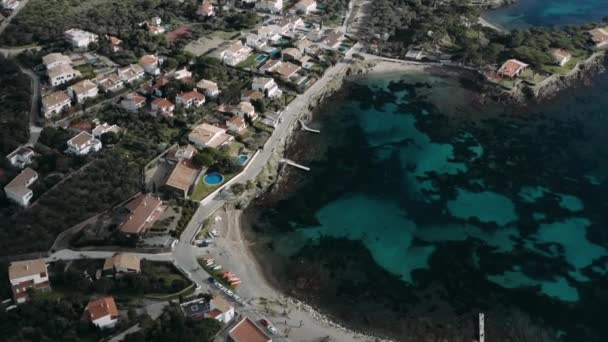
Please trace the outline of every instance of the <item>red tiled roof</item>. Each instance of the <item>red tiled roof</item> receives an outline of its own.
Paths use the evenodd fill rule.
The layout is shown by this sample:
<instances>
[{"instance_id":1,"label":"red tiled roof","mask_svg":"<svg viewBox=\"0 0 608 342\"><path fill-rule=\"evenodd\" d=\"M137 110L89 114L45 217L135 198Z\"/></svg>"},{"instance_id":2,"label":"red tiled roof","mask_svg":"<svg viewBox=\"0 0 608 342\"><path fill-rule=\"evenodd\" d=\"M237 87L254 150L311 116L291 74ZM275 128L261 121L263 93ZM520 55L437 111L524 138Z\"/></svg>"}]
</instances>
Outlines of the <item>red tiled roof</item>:
<instances>
[{"instance_id":1,"label":"red tiled roof","mask_svg":"<svg viewBox=\"0 0 608 342\"><path fill-rule=\"evenodd\" d=\"M498 73L508 77L513 77L517 75L520 71L527 67L528 67L528 65L516 59L509 59L504 63L498 71Z\"/></svg>"},{"instance_id":2,"label":"red tiled roof","mask_svg":"<svg viewBox=\"0 0 608 342\"><path fill-rule=\"evenodd\" d=\"M233 328L230 330L229 335L234 341L239 342L267 342L271 340L265 332L261 328L256 325L248 318L244 318Z\"/></svg>"},{"instance_id":3,"label":"red tiled roof","mask_svg":"<svg viewBox=\"0 0 608 342\"><path fill-rule=\"evenodd\" d=\"M93 321L98 319L109 315L113 317L118 317L118 311L114 299L110 295L105 297L101 297L90 301L86 307L85 312L84 319L87 320Z\"/></svg>"}]
</instances>

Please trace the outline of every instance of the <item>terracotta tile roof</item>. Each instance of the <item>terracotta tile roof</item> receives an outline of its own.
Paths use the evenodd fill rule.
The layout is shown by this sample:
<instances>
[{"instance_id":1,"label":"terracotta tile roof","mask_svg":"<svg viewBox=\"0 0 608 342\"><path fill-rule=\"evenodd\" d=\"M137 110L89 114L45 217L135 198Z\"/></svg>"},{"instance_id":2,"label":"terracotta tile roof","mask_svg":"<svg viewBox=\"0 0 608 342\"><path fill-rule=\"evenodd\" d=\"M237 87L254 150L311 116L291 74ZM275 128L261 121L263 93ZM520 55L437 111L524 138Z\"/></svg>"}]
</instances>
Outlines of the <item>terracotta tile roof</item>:
<instances>
[{"instance_id":1,"label":"terracotta tile roof","mask_svg":"<svg viewBox=\"0 0 608 342\"><path fill-rule=\"evenodd\" d=\"M186 101L190 100L191 99L204 100L205 98L206 97L202 94L194 90L187 92L178 94L177 96Z\"/></svg>"},{"instance_id":2,"label":"terracotta tile roof","mask_svg":"<svg viewBox=\"0 0 608 342\"><path fill-rule=\"evenodd\" d=\"M283 77L288 77L292 75L300 69L300 67L294 64L287 62L286 63L282 63L276 70L276 74L277 73Z\"/></svg>"},{"instance_id":3,"label":"terracotta tile roof","mask_svg":"<svg viewBox=\"0 0 608 342\"><path fill-rule=\"evenodd\" d=\"M250 319L246 317L241 320L236 326L229 331L229 336L236 342L266 342L271 341L270 337L259 327L253 323Z\"/></svg>"},{"instance_id":4,"label":"terracotta tile roof","mask_svg":"<svg viewBox=\"0 0 608 342\"><path fill-rule=\"evenodd\" d=\"M186 192L188 191L190 187L194 182L196 178L198 171L186 164L186 162L182 161L178 162L167 180L166 185Z\"/></svg>"},{"instance_id":5,"label":"terracotta tile roof","mask_svg":"<svg viewBox=\"0 0 608 342\"><path fill-rule=\"evenodd\" d=\"M46 264L45 259L37 259L33 260L20 261L12 262L9 267L9 279L14 280L23 277L37 275L43 273L47 273L47 268Z\"/></svg>"},{"instance_id":6,"label":"terracotta tile roof","mask_svg":"<svg viewBox=\"0 0 608 342\"><path fill-rule=\"evenodd\" d=\"M85 310L84 320L94 321L98 319L109 315L113 317L118 317L118 312L117 307L114 300L112 296L105 296L90 300Z\"/></svg>"},{"instance_id":7,"label":"terracotta tile roof","mask_svg":"<svg viewBox=\"0 0 608 342\"><path fill-rule=\"evenodd\" d=\"M120 230L125 233L143 233L150 227L145 224L152 224L157 219L160 213L160 208L162 204L161 200L148 194L144 195L142 194L130 202L125 206L131 213L127 220L121 225Z\"/></svg>"},{"instance_id":8,"label":"terracotta tile roof","mask_svg":"<svg viewBox=\"0 0 608 342\"><path fill-rule=\"evenodd\" d=\"M140 258L132 254L115 254L115 255L105 259L104 263L103 270L111 270L116 267L125 268L138 271L140 270Z\"/></svg>"},{"instance_id":9,"label":"terracotta tile roof","mask_svg":"<svg viewBox=\"0 0 608 342\"><path fill-rule=\"evenodd\" d=\"M69 96L63 91L58 91L48 95L42 99L43 105L48 108L52 107L58 104L65 102L69 102L70 100Z\"/></svg>"},{"instance_id":10,"label":"terracotta tile roof","mask_svg":"<svg viewBox=\"0 0 608 342\"><path fill-rule=\"evenodd\" d=\"M143 55L139 60L139 64L142 65L147 65L154 64L158 62L158 58L154 55Z\"/></svg>"},{"instance_id":11,"label":"terracotta tile roof","mask_svg":"<svg viewBox=\"0 0 608 342\"><path fill-rule=\"evenodd\" d=\"M256 100L257 100L261 99L265 97L264 93L261 92L256 90L243 90L241 94L241 99Z\"/></svg>"},{"instance_id":12,"label":"terracotta tile roof","mask_svg":"<svg viewBox=\"0 0 608 342\"><path fill-rule=\"evenodd\" d=\"M98 87L91 81L87 79L85 79L75 84L70 87L76 94L82 94L94 89Z\"/></svg>"},{"instance_id":13,"label":"terracotta tile roof","mask_svg":"<svg viewBox=\"0 0 608 342\"><path fill-rule=\"evenodd\" d=\"M240 116L233 116L226 122L228 122L237 126L241 126L246 123L245 122L244 118Z\"/></svg>"},{"instance_id":14,"label":"terracotta tile roof","mask_svg":"<svg viewBox=\"0 0 608 342\"><path fill-rule=\"evenodd\" d=\"M218 310L222 313L230 311L232 307L227 301L220 296L215 296L211 301L211 305L214 309Z\"/></svg>"},{"instance_id":15,"label":"terracotta tile roof","mask_svg":"<svg viewBox=\"0 0 608 342\"><path fill-rule=\"evenodd\" d=\"M158 98L153 101L152 100L152 105L161 108L168 108L174 106L174 104L170 101L165 98Z\"/></svg>"},{"instance_id":16,"label":"terracotta tile roof","mask_svg":"<svg viewBox=\"0 0 608 342\"><path fill-rule=\"evenodd\" d=\"M138 94L139 93L132 92L125 95L125 99L126 99L133 102L134 103L138 104L146 101L146 99L145 97Z\"/></svg>"},{"instance_id":17,"label":"terracotta tile roof","mask_svg":"<svg viewBox=\"0 0 608 342\"><path fill-rule=\"evenodd\" d=\"M606 29L602 28L595 28L597 29L590 30L589 33L590 34L593 41L595 43L598 45L604 44L604 43L608 42L608 32Z\"/></svg>"},{"instance_id":18,"label":"terracotta tile roof","mask_svg":"<svg viewBox=\"0 0 608 342\"><path fill-rule=\"evenodd\" d=\"M218 84L209 80L203 79L196 84L196 87L202 89L217 90L218 88Z\"/></svg>"},{"instance_id":19,"label":"terracotta tile roof","mask_svg":"<svg viewBox=\"0 0 608 342\"><path fill-rule=\"evenodd\" d=\"M504 63L498 71L498 73L508 77L514 77L522 70L529 66L528 65L516 59L509 59Z\"/></svg>"}]
</instances>

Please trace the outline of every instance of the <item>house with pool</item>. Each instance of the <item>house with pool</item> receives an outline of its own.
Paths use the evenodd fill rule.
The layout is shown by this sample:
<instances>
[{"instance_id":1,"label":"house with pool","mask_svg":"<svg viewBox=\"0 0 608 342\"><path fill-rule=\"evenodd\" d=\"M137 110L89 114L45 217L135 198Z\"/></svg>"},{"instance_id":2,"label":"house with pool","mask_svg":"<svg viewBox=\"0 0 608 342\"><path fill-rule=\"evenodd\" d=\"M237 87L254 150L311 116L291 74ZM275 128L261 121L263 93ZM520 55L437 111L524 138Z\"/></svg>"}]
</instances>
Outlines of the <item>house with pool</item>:
<instances>
[{"instance_id":1,"label":"house with pool","mask_svg":"<svg viewBox=\"0 0 608 342\"><path fill-rule=\"evenodd\" d=\"M194 145L199 148L203 148L208 147L213 148L217 148L221 146L226 145L234 141L234 137L226 133L226 129L220 127L205 123L197 126L190 132L188 136L188 140Z\"/></svg>"}]
</instances>

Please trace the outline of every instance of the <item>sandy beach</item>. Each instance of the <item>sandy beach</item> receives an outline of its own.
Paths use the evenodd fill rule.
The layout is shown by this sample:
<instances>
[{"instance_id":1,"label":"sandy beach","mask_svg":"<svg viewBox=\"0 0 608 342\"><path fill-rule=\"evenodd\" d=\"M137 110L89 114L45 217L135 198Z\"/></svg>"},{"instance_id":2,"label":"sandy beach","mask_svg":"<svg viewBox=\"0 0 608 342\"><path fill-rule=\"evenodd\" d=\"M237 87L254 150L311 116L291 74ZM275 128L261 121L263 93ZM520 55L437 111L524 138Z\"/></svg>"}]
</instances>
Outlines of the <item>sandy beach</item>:
<instances>
[{"instance_id":1,"label":"sandy beach","mask_svg":"<svg viewBox=\"0 0 608 342\"><path fill-rule=\"evenodd\" d=\"M220 209L214 214L215 219L211 229L216 229L221 236L214 239L214 244L206 248L208 256L213 258L227 270L237 274L244 283L236 290L251 306L240 309L245 313L253 309L262 314L275 325L281 335L292 341L312 342L317 341L383 341L380 339L353 332L333 322L311 307L295 299L286 297L279 290L275 289L264 275L269 270L263 269L251 251L252 243L245 239L241 225L241 217L242 211L233 209Z\"/></svg>"}]
</instances>

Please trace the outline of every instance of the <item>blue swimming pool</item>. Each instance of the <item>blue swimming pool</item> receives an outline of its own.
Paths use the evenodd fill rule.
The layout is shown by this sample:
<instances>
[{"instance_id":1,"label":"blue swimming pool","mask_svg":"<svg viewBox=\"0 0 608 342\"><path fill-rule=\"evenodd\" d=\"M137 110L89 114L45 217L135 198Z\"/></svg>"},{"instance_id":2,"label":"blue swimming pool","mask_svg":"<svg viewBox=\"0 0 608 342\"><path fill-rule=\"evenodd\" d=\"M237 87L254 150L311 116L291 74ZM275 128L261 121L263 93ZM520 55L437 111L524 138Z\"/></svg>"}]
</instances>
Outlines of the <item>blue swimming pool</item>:
<instances>
[{"instance_id":1,"label":"blue swimming pool","mask_svg":"<svg viewBox=\"0 0 608 342\"><path fill-rule=\"evenodd\" d=\"M216 185L221 184L224 180L224 176L221 174L216 172L212 172L212 173L207 174L203 179L204 182L209 185Z\"/></svg>"},{"instance_id":2,"label":"blue swimming pool","mask_svg":"<svg viewBox=\"0 0 608 342\"><path fill-rule=\"evenodd\" d=\"M245 165L249 158L247 155L242 155L238 157L238 161L239 165Z\"/></svg>"},{"instance_id":3,"label":"blue swimming pool","mask_svg":"<svg viewBox=\"0 0 608 342\"><path fill-rule=\"evenodd\" d=\"M264 54L261 54L255 58L255 61L259 63L260 63L267 59L268 56Z\"/></svg>"},{"instance_id":4,"label":"blue swimming pool","mask_svg":"<svg viewBox=\"0 0 608 342\"><path fill-rule=\"evenodd\" d=\"M274 48L270 51L270 55L273 56L279 53L280 51L279 49L275 48Z\"/></svg>"}]
</instances>

